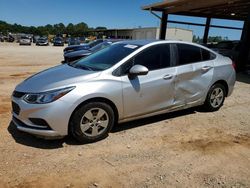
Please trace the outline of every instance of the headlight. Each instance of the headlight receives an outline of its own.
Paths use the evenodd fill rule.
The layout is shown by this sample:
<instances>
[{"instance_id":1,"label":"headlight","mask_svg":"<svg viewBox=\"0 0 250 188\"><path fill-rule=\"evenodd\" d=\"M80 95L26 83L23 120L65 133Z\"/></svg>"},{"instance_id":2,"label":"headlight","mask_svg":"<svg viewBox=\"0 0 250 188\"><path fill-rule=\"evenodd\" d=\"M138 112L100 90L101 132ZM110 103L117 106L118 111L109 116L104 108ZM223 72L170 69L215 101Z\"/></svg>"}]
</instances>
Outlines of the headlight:
<instances>
[{"instance_id":1,"label":"headlight","mask_svg":"<svg viewBox=\"0 0 250 188\"><path fill-rule=\"evenodd\" d=\"M36 93L28 94L24 95L23 100L27 102L27 103L36 104L41 104L50 103L60 98L68 93L74 89L76 87L66 87L68 88L64 88L50 91L41 93Z\"/></svg>"}]
</instances>

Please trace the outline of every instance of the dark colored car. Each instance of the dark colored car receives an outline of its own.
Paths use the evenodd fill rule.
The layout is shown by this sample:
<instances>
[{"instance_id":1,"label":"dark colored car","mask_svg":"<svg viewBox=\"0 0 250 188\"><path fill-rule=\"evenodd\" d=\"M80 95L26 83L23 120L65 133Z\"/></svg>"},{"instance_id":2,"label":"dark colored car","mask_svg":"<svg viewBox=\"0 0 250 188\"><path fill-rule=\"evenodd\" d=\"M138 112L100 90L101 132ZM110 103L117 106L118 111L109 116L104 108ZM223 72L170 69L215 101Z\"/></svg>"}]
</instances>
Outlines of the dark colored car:
<instances>
[{"instance_id":1,"label":"dark colored car","mask_svg":"<svg viewBox=\"0 0 250 188\"><path fill-rule=\"evenodd\" d=\"M69 46L64 49L64 54L71 52L77 51L80 50L87 50L103 42L105 40L101 39L97 39L99 40L96 40L87 44L75 45Z\"/></svg>"},{"instance_id":2,"label":"dark colored car","mask_svg":"<svg viewBox=\"0 0 250 188\"><path fill-rule=\"evenodd\" d=\"M0 42L4 42L4 36L1 35L0 38Z\"/></svg>"},{"instance_id":3,"label":"dark colored car","mask_svg":"<svg viewBox=\"0 0 250 188\"><path fill-rule=\"evenodd\" d=\"M70 38L68 41L68 46L76 45L80 45L80 41L79 38Z\"/></svg>"},{"instance_id":4,"label":"dark colored car","mask_svg":"<svg viewBox=\"0 0 250 188\"><path fill-rule=\"evenodd\" d=\"M13 36L9 35L6 39L7 42L14 42L15 40L15 38Z\"/></svg>"},{"instance_id":5,"label":"dark colored car","mask_svg":"<svg viewBox=\"0 0 250 188\"><path fill-rule=\"evenodd\" d=\"M240 45L240 42L238 41L222 41L220 42L216 45L211 48L213 50L218 53L223 55L224 56L231 58L233 60L234 60L238 57Z\"/></svg>"},{"instance_id":6,"label":"dark colored car","mask_svg":"<svg viewBox=\"0 0 250 188\"><path fill-rule=\"evenodd\" d=\"M53 45L56 46L64 46L64 41L62 37L55 37L54 40Z\"/></svg>"},{"instance_id":7,"label":"dark colored car","mask_svg":"<svg viewBox=\"0 0 250 188\"><path fill-rule=\"evenodd\" d=\"M46 37L41 37L36 41L36 45L39 46L48 46L49 45L48 38Z\"/></svg>"},{"instance_id":8,"label":"dark colored car","mask_svg":"<svg viewBox=\"0 0 250 188\"><path fill-rule=\"evenodd\" d=\"M75 51L68 53L64 54L64 61L61 63L70 63L74 61L78 60L87 56L100 50L109 46L113 43L119 41L117 40L109 40L105 41L87 50L81 50Z\"/></svg>"},{"instance_id":9,"label":"dark colored car","mask_svg":"<svg viewBox=\"0 0 250 188\"><path fill-rule=\"evenodd\" d=\"M37 41L40 37L41 36L36 35L32 37L33 43L36 43Z\"/></svg>"}]
</instances>

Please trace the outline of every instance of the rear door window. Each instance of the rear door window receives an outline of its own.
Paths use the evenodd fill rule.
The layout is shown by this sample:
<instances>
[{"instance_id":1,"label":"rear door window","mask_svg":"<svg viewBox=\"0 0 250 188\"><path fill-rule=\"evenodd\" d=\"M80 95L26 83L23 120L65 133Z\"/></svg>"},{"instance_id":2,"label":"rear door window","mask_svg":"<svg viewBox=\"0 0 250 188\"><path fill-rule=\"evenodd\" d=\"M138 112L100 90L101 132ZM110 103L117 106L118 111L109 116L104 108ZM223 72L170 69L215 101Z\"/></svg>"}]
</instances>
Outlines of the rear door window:
<instances>
[{"instance_id":1,"label":"rear door window","mask_svg":"<svg viewBox=\"0 0 250 188\"><path fill-rule=\"evenodd\" d=\"M202 55L202 59L203 61L207 61L212 60L216 58L215 54L214 54L211 52L205 49L203 49L201 48Z\"/></svg>"},{"instance_id":2,"label":"rear door window","mask_svg":"<svg viewBox=\"0 0 250 188\"><path fill-rule=\"evenodd\" d=\"M202 57L201 48L192 45L184 44L177 44L178 58L178 63L179 65L183 65L193 63L202 61Z\"/></svg>"}]
</instances>

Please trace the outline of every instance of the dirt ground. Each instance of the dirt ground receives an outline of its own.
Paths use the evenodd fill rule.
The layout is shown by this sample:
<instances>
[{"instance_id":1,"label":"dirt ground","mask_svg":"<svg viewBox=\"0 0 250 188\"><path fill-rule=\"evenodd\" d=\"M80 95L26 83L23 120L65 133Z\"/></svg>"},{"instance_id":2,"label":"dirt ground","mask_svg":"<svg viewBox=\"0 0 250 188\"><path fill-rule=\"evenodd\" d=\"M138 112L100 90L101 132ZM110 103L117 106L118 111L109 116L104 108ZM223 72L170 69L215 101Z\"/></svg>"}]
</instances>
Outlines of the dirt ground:
<instances>
[{"instance_id":1,"label":"dirt ground","mask_svg":"<svg viewBox=\"0 0 250 188\"><path fill-rule=\"evenodd\" d=\"M58 64L62 59L62 47L55 47L19 46L15 44L0 43L0 187L39 187L43 188L52 187L137 187L225 187L250 187L250 77L245 75L238 75L238 79L232 96L226 99L225 103L220 111L212 113L206 113L199 110L197 108L153 117L116 126L108 138L97 143L85 145L80 145L69 137L55 141L39 139L28 134L19 132L11 122L10 96L16 85L29 76L39 71Z\"/></svg>"}]
</instances>

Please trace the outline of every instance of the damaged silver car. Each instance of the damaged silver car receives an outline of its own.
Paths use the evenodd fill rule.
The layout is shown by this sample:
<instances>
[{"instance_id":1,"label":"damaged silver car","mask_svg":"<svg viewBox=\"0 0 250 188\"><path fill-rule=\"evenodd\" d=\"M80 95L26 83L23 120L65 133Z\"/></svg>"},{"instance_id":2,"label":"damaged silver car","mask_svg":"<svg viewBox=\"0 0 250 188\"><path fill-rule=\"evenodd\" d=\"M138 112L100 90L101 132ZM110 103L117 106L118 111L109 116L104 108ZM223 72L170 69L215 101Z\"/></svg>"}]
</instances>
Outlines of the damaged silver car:
<instances>
[{"instance_id":1,"label":"damaged silver car","mask_svg":"<svg viewBox=\"0 0 250 188\"><path fill-rule=\"evenodd\" d=\"M43 137L56 137L71 134L81 142L94 142L106 137L114 124L179 110L201 105L209 111L215 111L221 108L225 98L231 95L235 82L235 71L230 59L218 54L207 48L196 44L178 41L124 41L116 43L85 58L70 64L65 64L54 67L33 76L24 81L16 87L12 97L13 115L13 121L19 130Z\"/></svg>"}]
</instances>

